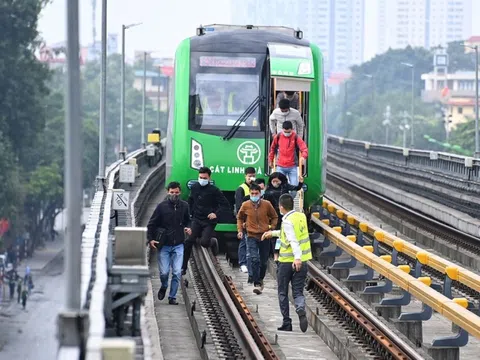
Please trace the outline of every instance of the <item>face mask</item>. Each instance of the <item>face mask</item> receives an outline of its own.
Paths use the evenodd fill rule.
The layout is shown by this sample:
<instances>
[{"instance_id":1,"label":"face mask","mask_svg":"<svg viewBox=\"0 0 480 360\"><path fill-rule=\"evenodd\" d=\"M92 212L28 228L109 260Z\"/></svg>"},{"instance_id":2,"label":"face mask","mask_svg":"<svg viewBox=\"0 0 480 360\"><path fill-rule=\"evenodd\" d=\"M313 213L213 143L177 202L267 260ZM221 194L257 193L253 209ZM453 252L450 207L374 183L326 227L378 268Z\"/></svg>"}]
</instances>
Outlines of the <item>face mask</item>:
<instances>
[{"instance_id":1,"label":"face mask","mask_svg":"<svg viewBox=\"0 0 480 360\"><path fill-rule=\"evenodd\" d=\"M272 183L272 185L274 188L278 188L281 184L281 182L275 182L277 183Z\"/></svg>"},{"instance_id":2,"label":"face mask","mask_svg":"<svg viewBox=\"0 0 480 360\"><path fill-rule=\"evenodd\" d=\"M265 190L261 190L261 196L264 196L265 192Z\"/></svg>"},{"instance_id":3,"label":"face mask","mask_svg":"<svg viewBox=\"0 0 480 360\"><path fill-rule=\"evenodd\" d=\"M174 203L178 202L179 198L179 195L177 194L167 194L167 199L173 203Z\"/></svg>"},{"instance_id":4,"label":"face mask","mask_svg":"<svg viewBox=\"0 0 480 360\"><path fill-rule=\"evenodd\" d=\"M290 111L289 109L288 111L284 112L282 110L282 115L284 116L288 116Z\"/></svg>"},{"instance_id":5,"label":"face mask","mask_svg":"<svg viewBox=\"0 0 480 360\"><path fill-rule=\"evenodd\" d=\"M258 202L260 198L259 196L251 196L250 199L252 202Z\"/></svg>"},{"instance_id":6,"label":"face mask","mask_svg":"<svg viewBox=\"0 0 480 360\"><path fill-rule=\"evenodd\" d=\"M209 182L209 180L205 179L199 179L198 181L201 186L206 186Z\"/></svg>"},{"instance_id":7,"label":"face mask","mask_svg":"<svg viewBox=\"0 0 480 360\"><path fill-rule=\"evenodd\" d=\"M249 177L249 181L252 182L253 182L257 179L254 177Z\"/></svg>"},{"instance_id":8,"label":"face mask","mask_svg":"<svg viewBox=\"0 0 480 360\"><path fill-rule=\"evenodd\" d=\"M284 136L289 137L290 137L292 133L291 132L289 133L283 132Z\"/></svg>"}]
</instances>

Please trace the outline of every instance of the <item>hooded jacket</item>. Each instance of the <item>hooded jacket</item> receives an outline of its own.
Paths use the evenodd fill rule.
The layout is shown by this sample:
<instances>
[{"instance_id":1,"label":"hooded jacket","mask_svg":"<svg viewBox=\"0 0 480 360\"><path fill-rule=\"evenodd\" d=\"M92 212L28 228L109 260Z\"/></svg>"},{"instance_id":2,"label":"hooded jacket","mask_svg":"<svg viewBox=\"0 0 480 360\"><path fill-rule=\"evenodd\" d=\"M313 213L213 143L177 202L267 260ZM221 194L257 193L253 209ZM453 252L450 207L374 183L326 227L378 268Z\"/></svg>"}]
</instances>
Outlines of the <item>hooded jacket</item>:
<instances>
[{"instance_id":1,"label":"hooded jacket","mask_svg":"<svg viewBox=\"0 0 480 360\"><path fill-rule=\"evenodd\" d=\"M303 138L305 125L303 120L298 110L291 108L287 113L283 113L280 108L276 108L272 113L269 118L270 122L270 130L273 135L282 132L282 125L284 121L291 121L293 126L293 130L297 133L300 138Z\"/></svg>"},{"instance_id":2,"label":"hooded jacket","mask_svg":"<svg viewBox=\"0 0 480 360\"><path fill-rule=\"evenodd\" d=\"M308 149L304 141L298 136L293 132L287 137L281 132L275 136L272 142L270 149L268 158L269 162L273 162L276 155L277 159L277 165L281 167L289 168L298 165L298 155L299 155L305 159L307 159L308 155ZM297 149L298 151L300 154L297 154Z\"/></svg>"}]
</instances>

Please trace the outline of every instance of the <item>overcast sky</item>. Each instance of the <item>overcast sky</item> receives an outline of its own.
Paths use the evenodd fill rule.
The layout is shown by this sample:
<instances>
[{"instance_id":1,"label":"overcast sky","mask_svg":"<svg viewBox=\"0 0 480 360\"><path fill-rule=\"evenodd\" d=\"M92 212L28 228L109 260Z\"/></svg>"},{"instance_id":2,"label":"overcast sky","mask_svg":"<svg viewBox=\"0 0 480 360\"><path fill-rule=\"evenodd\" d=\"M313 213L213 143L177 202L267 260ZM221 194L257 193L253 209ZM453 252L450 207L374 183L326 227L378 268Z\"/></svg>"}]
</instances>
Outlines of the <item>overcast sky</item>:
<instances>
[{"instance_id":1,"label":"overcast sky","mask_svg":"<svg viewBox=\"0 0 480 360\"><path fill-rule=\"evenodd\" d=\"M108 32L121 34L121 25L142 22L141 26L127 30L126 43L127 57L133 57L134 50L141 50L158 51L158 55L168 57L173 56L176 47L180 41L187 37L193 36L198 25L214 23L230 23L230 0L175 0L171 1L159 0L110 0L108 12ZM47 43L53 43L60 42L66 39L65 8L66 0L54 0L42 13L40 21L40 30ZM365 37L365 56L366 60L374 55L378 39L376 26L377 6L378 0L366 0ZM81 45L86 45L92 42L92 0L80 0ZM97 39L100 40L101 34L101 0L97 0ZM473 33L480 35L480 21L473 21ZM480 0L475 0L472 13L480 14Z\"/></svg>"}]
</instances>

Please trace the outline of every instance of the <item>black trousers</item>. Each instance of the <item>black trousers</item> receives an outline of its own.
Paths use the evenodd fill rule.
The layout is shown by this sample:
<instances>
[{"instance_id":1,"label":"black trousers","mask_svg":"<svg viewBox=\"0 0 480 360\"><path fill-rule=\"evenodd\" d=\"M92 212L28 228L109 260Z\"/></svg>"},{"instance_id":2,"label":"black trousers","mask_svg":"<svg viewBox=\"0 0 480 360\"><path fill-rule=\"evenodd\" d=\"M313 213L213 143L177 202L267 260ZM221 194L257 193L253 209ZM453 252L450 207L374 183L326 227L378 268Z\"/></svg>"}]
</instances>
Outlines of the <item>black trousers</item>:
<instances>
[{"instance_id":1,"label":"black trousers","mask_svg":"<svg viewBox=\"0 0 480 360\"><path fill-rule=\"evenodd\" d=\"M214 229L216 225L205 221L193 220L191 226L192 234L185 240L184 247L184 254L182 270L186 270L187 268L189 259L191 255L192 249L198 237L201 246L208 248L211 244L211 239L214 233Z\"/></svg>"},{"instance_id":2,"label":"black trousers","mask_svg":"<svg viewBox=\"0 0 480 360\"><path fill-rule=\"evenodd\" d=\"M283 325L291 325L292 321L289 312L289 300L288 295L290 282L291 282L295 307L297 312L301 309L305 311L305 298L303 294L308 267L306 262L303 263L299 272L294 270L291 262L285 263L279 262L277 270L277 280L279 304L281 313L283 317Z\"/></svg>"}]
</instances>

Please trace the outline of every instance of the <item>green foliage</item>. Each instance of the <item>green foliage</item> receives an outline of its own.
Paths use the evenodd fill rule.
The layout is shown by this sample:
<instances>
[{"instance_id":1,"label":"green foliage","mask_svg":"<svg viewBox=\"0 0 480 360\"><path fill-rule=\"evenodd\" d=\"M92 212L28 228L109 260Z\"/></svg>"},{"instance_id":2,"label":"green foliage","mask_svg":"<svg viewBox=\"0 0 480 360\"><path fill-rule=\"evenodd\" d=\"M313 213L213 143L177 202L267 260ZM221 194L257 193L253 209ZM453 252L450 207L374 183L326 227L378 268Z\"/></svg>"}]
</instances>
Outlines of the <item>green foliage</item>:
<instances>
[{"instance_id":1,"label":"green foliage","mask_svg":"<svg viewBox=\"0 0 480 360\"><path fill-rule=\"evenodd\" d=\"M391 108L391 113L389 133L390 144L402 145L403 132L398 128L404 121L400 113L406 111L410 117L411 109L412 75L412 68L401 63L414 64L414 109L415 117L414 122L415 148L436 149L437 145L430 142L424 138L424 134L443 141L446 137L443 121L438 115L438 107L423 102L420 95L424 85L420 74L431 72L433 68L433 52L423 48L415 48L409 47L403 49L391 49L367 62L351 68L352 76L350 80L342 86L339 93L335 96L328 99L328 131L332 134L364 140L385 143L384 113L388 104ZM473 54L466 54L463 42L457 41L449 44L447 50L449 57L449 72L475 69L475 58ZM466 127L460 125L455 134ZM410 144L410 135L406 144ZM410 125L410 118L406 122Z\"/></svg>"}]
</instances>

